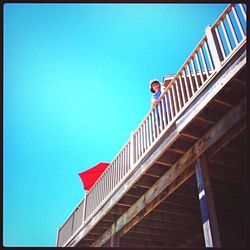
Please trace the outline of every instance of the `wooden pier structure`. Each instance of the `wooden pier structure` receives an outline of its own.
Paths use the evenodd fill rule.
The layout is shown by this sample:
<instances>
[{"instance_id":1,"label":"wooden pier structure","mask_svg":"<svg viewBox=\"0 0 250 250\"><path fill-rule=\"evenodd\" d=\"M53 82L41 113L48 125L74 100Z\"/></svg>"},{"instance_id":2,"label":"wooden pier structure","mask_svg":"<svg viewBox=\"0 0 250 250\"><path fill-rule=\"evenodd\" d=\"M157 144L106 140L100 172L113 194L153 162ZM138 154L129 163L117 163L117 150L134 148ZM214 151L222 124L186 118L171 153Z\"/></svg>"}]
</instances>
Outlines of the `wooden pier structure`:
<instances>
[{"instance_id":1,"label":"wooden pier structure","mask_svg":"<svg viewBox=\"0 0 250 250\"><path fill-rule=\"evenodd\" d=\"M245 247L246 243L246 126L246 90L247 86L246 47L246 4L230 4L212 25L207 27L204 36L176 74L172 76L158 105L158 114L153 108L145 117L99 179L58 230L57 247Z\"/></svg>"}]
</instances>

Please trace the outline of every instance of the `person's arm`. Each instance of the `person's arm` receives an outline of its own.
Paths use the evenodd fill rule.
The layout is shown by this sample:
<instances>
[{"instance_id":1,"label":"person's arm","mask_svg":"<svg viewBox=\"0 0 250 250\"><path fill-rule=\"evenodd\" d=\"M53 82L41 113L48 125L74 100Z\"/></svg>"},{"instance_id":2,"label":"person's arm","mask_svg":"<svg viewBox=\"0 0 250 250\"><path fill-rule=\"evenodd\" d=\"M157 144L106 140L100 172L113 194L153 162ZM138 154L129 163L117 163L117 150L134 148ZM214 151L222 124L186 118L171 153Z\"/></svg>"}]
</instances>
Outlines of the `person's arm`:
<instances>
[{"instance_id":1,"label":"person's arm","mask_svg":"<svg viewBox=\"0 0 250 250\"><path fill-rule=\"evenodd\" d=\"M152 96L151 103L151 108L153 108L158 104L158 100L155 100Z\"/></svg>"},{"instance_id":2,"label":"person's arm","mask_svg":"<svg viewBox=\"0 0 250 250\"><path fill-rule=\"evenodd\" d=\"M161 85L161 94L163 94L166 88L164 85Z\"/></svg>"}]
</instances>

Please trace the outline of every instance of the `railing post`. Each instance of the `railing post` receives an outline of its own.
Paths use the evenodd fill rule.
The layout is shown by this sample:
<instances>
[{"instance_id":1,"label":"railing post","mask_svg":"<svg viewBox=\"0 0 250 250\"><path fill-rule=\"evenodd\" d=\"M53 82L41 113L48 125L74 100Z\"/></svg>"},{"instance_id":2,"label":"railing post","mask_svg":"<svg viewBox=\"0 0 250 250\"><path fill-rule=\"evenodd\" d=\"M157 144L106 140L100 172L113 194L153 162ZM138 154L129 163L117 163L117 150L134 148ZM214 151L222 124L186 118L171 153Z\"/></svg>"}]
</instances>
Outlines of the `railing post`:
<instances>
[{"instance_id":1,"label":"railing post","mask_svg":"<svg viewBox=\"0 0 250 250\"><path fill-rule=\"evenodd\" d=\"M210 49L211 55L214 65L216 71L218 71L221 67L221 58L220 54L219 47L216 42L212 32L211 27L212 26L208 25L205 30L205 32L207 37L207 41Z\"/></svg>"},{"instance_id":2,"label":"railing post","mask_svg":"<svg viewBox=\"0 0 250 250\"><path fill-rule=\"evenodd\" d=\"M214 202L213 192L212 188L211 179L209 174L208 163L204 153L199 159L198 157L195 168L196 174L197 184L199 195L199 200L201 212L203 231L205 243L205 247L221 247L220 233L217 219L216 210Z\"/></svg>"},{"instance_id":3,"label":"railing post","mask_svg":"<svg viewBox=\"0 0 250 250\"><path fill-rule=\"evenodd\" d=\"M86 218L86 209L87 201L86 203L87 199L87 192L86 190L85 199L84 197L83 211L83 218L82 222L83 224Z\"/></svg>"},{"instance_id":4,"label":"railing post","mask_svg":"<svg viewBox=\"0 0 250 250\"><path fill-rule=\"evenodd\" d=\"M135 162L135 144L134 135L134 131L132 131L131 134L130 149L130 168L131 170Z\"/></svg>"}]
</instances>

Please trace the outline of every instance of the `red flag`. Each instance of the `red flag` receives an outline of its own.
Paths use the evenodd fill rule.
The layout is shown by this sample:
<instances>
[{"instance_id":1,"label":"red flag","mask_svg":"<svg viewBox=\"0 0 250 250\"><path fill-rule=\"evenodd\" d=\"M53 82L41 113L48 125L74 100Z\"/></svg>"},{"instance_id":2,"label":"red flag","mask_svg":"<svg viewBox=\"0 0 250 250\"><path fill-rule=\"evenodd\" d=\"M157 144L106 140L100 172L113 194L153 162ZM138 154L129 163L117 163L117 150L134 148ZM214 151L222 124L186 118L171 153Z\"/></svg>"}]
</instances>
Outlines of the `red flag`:
<instances>
[{"instance_id":1,"label":"red flag","mask_svg":"<svg viewBox=\"0 0 250 250\"><path fill-rule=\"evenodd\" d=\"M83 183L84 189L88 191L91 189L91 188L102 174L109 165L109 163L104 163L102 162L89 169L80 173L79 174L80 177Z\"/></svg>"}]
</instances>

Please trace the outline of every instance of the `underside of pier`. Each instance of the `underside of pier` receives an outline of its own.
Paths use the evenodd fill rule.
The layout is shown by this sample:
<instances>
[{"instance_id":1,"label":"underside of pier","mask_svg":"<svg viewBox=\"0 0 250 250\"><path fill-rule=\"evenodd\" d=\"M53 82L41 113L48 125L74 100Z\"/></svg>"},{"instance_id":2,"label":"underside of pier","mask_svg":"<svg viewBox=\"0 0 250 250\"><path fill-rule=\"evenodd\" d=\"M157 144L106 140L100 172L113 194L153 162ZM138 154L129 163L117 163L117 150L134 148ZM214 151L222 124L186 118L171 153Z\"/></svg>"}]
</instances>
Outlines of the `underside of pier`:
<instances>
[{"instance_id":1,"label":"underside of pier","mask_svg":"<svg viewBox=\"0 0 250 250\"><path fill-rule=\"evenodd\" d=\"M178 124L175 123L169 133L164 136L155 147L149 157L144 159L150 166L147 170L131 187L123 196L96 224L75 246L79 247L100 246L107 247L111 246L128 247L203 247L209 245L209 238L206 234L208 226L214 240L214 246L233 247L244 247L246 243L246 158L246 87L247 83L246 76L246 65L195 115L183 129L178 131ZM191 106L181 119L185 118L195 108ZM170 144L164 143L174 134L175 138Z\"/></svg>"}]
</instances>

